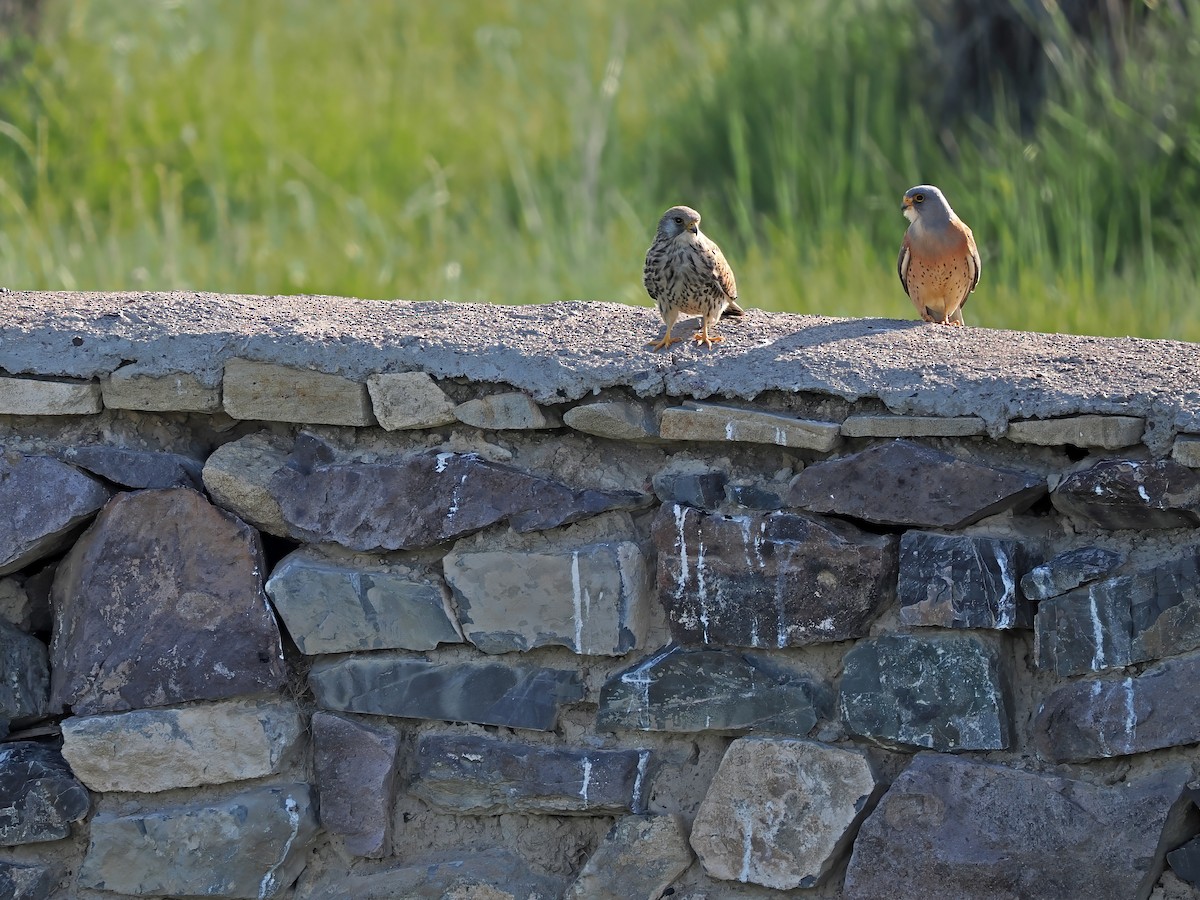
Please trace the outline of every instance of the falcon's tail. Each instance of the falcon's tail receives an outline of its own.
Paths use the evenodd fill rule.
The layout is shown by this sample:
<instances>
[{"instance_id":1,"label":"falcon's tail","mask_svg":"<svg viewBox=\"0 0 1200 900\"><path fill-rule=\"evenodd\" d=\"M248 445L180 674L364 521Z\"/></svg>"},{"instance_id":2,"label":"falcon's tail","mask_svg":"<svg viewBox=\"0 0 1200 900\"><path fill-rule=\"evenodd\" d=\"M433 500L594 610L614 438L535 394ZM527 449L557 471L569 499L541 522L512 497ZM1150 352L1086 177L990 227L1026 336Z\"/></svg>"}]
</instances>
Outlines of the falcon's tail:
<instances>
[{"instance_id":1,"label":"falcon's tail","mask_svg":"<svg viewBox=\"0 0 1200 900\"><path fill-rule=\"evenodd\" d=\"M734 300L730 300L721 314L720 319L733 318L742 318L745 314L744 309Z\"/></svg>"}]
</instances>

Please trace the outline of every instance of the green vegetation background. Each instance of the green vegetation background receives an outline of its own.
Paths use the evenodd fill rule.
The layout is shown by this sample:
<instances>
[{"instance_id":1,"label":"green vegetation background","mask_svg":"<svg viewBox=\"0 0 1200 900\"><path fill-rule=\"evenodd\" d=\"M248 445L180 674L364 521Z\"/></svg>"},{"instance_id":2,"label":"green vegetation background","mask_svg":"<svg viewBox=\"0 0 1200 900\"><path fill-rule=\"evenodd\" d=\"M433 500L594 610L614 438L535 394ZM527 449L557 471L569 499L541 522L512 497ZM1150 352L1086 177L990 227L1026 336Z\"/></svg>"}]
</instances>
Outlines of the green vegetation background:
<instances>
[{"instance_id":1,"label":"green vegetation background","mask_svg":"<svg viewBox=\"0 0 1200 900\"><path fill-rule=\"evenodd\" d=\"M694 205L734 266L745 306L843 316L913 317L894 273L895 253L906 224L898 209L901 192L916 182L938 183L975 232L984 261L983 280L967 308L969 323L997 327L1200 340L1200 5L1186 0L1182 17L1167 3L1149 15L1120 64L1063 36L1054 55L1051 91L1031 132L1015 128L1001 96L994 121L967 120L941 136L930 110L933 46L908 0L421 0L49 0L33 49L0 71L0 283L15 288L176 289L524 303L579 298L649 305L640 283L641 260L661 210L674 203Z\"/></svg>"}]
</instances>

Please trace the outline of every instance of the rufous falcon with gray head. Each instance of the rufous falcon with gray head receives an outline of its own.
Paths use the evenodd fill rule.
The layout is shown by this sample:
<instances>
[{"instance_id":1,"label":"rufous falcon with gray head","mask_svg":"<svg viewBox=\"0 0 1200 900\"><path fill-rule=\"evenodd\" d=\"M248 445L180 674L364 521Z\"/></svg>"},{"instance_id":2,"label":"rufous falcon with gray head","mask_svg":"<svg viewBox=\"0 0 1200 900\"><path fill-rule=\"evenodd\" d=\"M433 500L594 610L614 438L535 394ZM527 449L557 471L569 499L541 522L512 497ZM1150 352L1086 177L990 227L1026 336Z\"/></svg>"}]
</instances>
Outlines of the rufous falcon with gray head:
<instances>
[{"instance_id":1,"label":"rufous falcon with gray head","mask_svg":"<svg viewBox=\"0 0 1200 900\"><path fill-rule=\"evenodd\" d=\"M744 312L737 302L737 289L734 275L720 248L700 231L700 214L688 206L676 206L667 210L660 219L655 237L646 255L643 274L644 285L665 323L663 338L648 345L656 352L684 339L671 336L673 326L681 314L702 316L701 328L692 336L696 343L710 347L724 339L710 331L722 316L742 316Z\"/></svg>"},{"instance_id":2,"label":"rufous falcon with gray head","mask_svg":"<svg viewBox=\"0 0 1200 900\"><path fill-rule=\"evenodd\" d=\"M900 281L924 321L963 326L962 308L969 294L975 289L980 276L981 262L972 231L955 213L941 191L933 185L917 185L904 193L901 210L910 223L902 242L897 263Z\"/></svg>"}]
</instances>

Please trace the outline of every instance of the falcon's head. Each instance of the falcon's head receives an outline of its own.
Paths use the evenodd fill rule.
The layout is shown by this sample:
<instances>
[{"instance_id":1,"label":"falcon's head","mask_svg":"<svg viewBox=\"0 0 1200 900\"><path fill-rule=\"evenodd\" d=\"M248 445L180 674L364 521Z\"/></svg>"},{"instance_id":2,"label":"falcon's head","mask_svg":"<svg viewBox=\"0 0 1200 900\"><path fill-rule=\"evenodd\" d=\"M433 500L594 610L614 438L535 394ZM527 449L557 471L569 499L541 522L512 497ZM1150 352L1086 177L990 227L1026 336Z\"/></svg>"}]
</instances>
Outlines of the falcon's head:
<instances>
[{"instance_id":1,"label":"falcon's head","mask_svg":"<svg viewBox=\"0 0 1200 900\"><path fill-rule=\"evenodd\" d=\"M954 216L953 211L940 189L932 185L925 184L910 188L903 196L901 210L909 223L915 223L919 220L925 225L944 223Z\"/></svg>"},{"instance_id":2,"label":"falcon's head","mask_svg":"<svg viewBox=\"0 0 1200 900\"><path fill-rule=\"evenodd\" d=\"M672 239L682 234L688 233L695 235L700 233L699 224L701 220L700 214L690 207L684 206L675 206L666 211L660 219L657 230L658 236Z\"/></svg>"}]
</instances>

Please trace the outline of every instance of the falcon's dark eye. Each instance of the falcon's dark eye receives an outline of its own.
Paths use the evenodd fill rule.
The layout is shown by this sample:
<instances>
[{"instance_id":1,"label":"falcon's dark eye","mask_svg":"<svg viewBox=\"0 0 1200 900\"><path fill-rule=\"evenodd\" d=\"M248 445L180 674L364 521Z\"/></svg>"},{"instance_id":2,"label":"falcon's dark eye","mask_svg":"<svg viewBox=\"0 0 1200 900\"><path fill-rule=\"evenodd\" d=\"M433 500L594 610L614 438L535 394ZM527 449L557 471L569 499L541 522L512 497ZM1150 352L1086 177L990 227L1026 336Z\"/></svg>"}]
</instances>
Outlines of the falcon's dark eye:
<instances>
[{"instance_id":1,"label":"falcon's dark eye","mask_svg":"<svg viewBox=\"0 0 1200 900\"><path fill-rule=\"evenodd\" d=\"M682 217L678 216L676 216L673 221L677 224L682 225L684 221Z\"/></svg>"},{"instance_id":2,"label":"falcon's dark eye","mask_svg":"<svg viewBox=\"0 0 1200 900\"><path fill-rule=\"evenodd\" d=\"M919 193L913 196L913 201L916 203L922 203L925 199L925 194Z\"/></svg>"}]
</instances>

